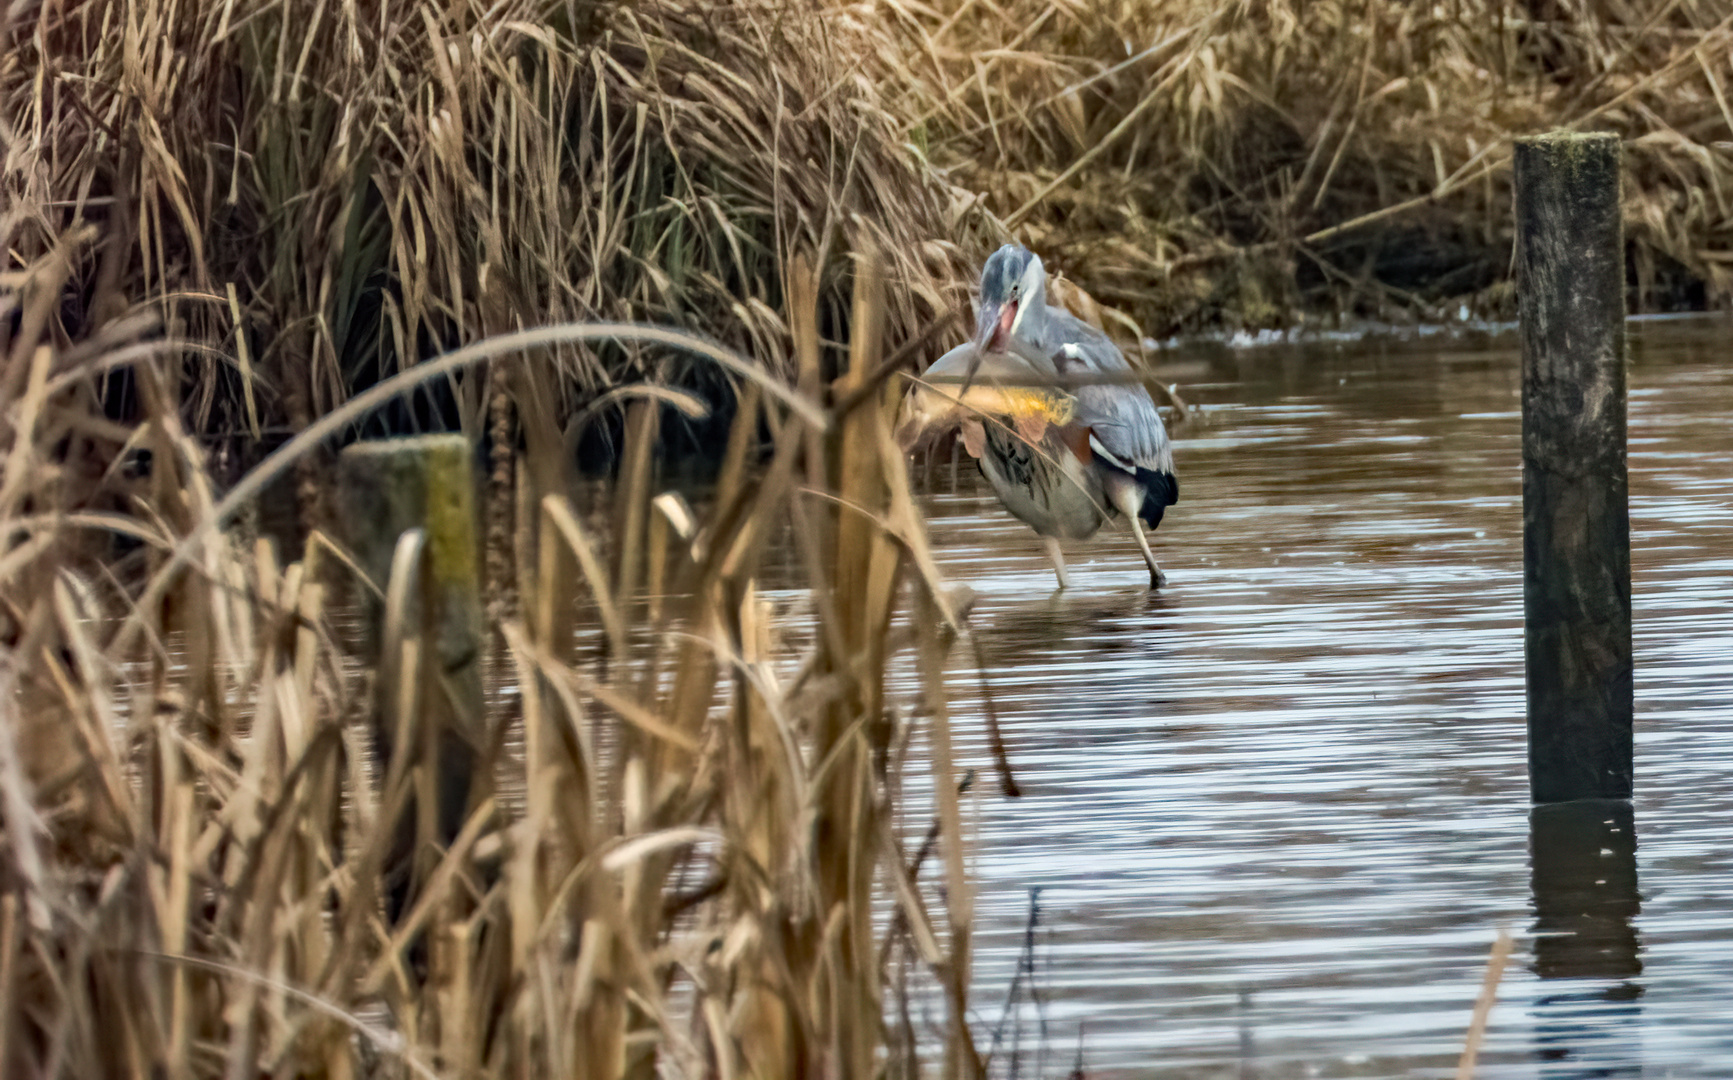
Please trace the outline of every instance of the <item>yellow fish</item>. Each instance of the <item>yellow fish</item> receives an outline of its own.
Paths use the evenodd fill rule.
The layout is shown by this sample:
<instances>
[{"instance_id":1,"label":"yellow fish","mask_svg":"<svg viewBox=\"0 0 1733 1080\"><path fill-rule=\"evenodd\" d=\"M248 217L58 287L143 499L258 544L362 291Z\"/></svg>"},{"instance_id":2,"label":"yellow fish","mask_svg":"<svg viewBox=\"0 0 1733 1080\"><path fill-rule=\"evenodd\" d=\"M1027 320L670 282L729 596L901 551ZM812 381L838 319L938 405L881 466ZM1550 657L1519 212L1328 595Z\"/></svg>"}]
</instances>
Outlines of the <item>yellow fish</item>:
<instances>
[{"instance_id":1,"label":"yellow fish","mask_svg":"<svg viewBox=\"0 0 1733 1080\"><path fill-rule=\"evenodd\" d=\"M1025 364L999 354L983 354L972 381L965 389L960 381L948 381L949 377L962 375L978 351L971 343L952 350L929 368L924 377L948 380L913 384L902 403L896 428L897 443L906 451L960 427L963 444L970 454L979 459L985 447L984 421L998 421L1012 428L1021 439L1032 444L1042 442L1049 426L1066 427L1076 416L1076 398L1057 388L996 384L995 377L1027 382L1031 373Z\"/></svg>"}]
</instances>

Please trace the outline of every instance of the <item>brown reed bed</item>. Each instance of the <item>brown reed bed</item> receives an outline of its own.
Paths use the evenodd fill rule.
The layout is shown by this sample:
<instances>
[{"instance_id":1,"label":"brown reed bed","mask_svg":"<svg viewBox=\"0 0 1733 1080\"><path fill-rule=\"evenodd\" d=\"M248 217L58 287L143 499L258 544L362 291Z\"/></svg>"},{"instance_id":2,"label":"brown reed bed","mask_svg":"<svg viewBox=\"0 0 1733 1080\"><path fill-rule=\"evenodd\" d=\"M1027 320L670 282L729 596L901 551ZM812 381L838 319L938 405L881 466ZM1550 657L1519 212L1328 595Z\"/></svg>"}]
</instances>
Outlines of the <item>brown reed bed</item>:
<instances>
[{"instance_id":1,"label":"brown reed bed","mask_svg":"<svg viewBox=\"0 0 1733 1080\"><path fill-rule=\"evenodd\" d=\"M755 0L662 0L630 4L545 0L444 4L407 0L330 4L315 0L247 0L185 6L154 0L103 0L78 4L7 4L0 22L0 236L12 271L59 251L80 253L55 332L81 338L145 304L194 349L178 385L188 426L199 434L297 432L357 391L417 361L493 333L566 321L641 321L693 326L791 380L783 281L789 253L804 250L818 268L821 341L829 376L840 370L847 334L852 249L884 252L886 333L900 343L965 301L969 200L902 146L902 133L859 64L865 36L854 14ZM557 348L538 390L563 416L619 383L651 380L716 388L712 369L654 349L603 343ZM493 394L477 380L448 394L439 416L403 407L394 423L483 426ZM111 389L115 410L137 411L130 396Z\"/></svg>"},{"instance_id":2,"label":"brown reed bed","mask_svg":"<svg viewBox=\"0 0 1733 1080\"><path fill-rule=\"evenodd\" d=\"M1221 325L1280 325L1305 313L1419 319L1453 318L1462 305L1483 314L1511 314L1511 139L1556 127L1617 131L1626 142L1625 214L1634 311L1725 305L1733 292L1733 109L1733 5L1721 0L1638 4L1618 0L1304 0L1211 3L1182 0L957 2L934 6L903 0L879 0L885 97L929 158L1067 275L1156 334Z\"/></svg>"},{"instance_id":3,"label":"brown reed bed","mask_svg":"<svg viewBox=\"0 0 1733 1080\"><path fill-rule=\"evenodd\" d=\"M563 461L514 455L505 546L487 566L511 577L493 621L503 646L494 694L463 736L466 791L450 830L431 822L428 807L444 806L434 728L462 711L434 624L399 598L432 595L407 536L382 580L345 543L357 530L313 531L297 551L226 525L265 473L283 470L346 420L340 413L301 435L223 498L165 387L176 349L119 332L63 347L50 329L68 265L47 260L0 278L0 307L17 315L1 348L24 377L6 384L0 585L0 1069L7 1077L194 1076L867 1076L916 1070L924 1047L954 1076L982 1072L968 1025L970 898L942 669L960 615L936 574L884 408L883 277L870 260L855 277L850 357L828 408L733 359L744 392L713 499L700 514L657 492L648 465L655 410L635 405L607 543L569 504ZM815 616L810 644L794 648L756 585L771 537L786 530ZM806 387L819 386L819 276L798 264L791 274L796 369ZM468 350L499 370L545 364L552 345L636 333L571 325ZM907 956L940 989L950 1026L937 1045L894 1019ZM151 411L125 432L91 407L95 371L132 370ZM936 805L903 808L896 748L914 735L930 745ZM338 615L384 595L383 647L352 656ZM885 671L901 650L914 650L924 688L919 703L891 699ZM92 446L119 437L150 457L96 469ZM423 374L410 372L340 412L357 415ZM943 890L916 877L935 838ZM381 876L406 865L410 886L393 904ZM892 617L905 590L919 613L893 634ZM381 752L378 725L411 735ZM903 851L904 817L922 852ZM574 628L600 626L589 647Z\"/></svg>"},{"instance_id":4,"label":"brown reed bed","mask_svg":"<svg viewBox=\"0 0 1733 1080\"><path fill-rule=\"evenodd\" d=\"M1510 139L1557 125L1617 130L1627 141L1627 225L1634 310L1724 305L1733 284L1733 227L1726 194L1733 157L1733 2L1710 0L1644 5L1612 0L1129 3L693 0L626 3L255 0L176 6L156 0L103 0L81 4L9 4L0 27L0 231L12 271L59 252L77 264L55 331L78 339L145 305L193 349L172 385L190 431L256 441L293 433L390 373L483 336L566 320L651 321L695 327L790 380L785 273L796 250L818 265L824 373L837 373L848 336L849 249L885 253L887 335L900 345L962 308L978 256L1013 235L1086 291L1123 335L1289 322L1307 315L1430 319L1511 311ZM630 344L555 347L548 377L518 390L474 380L428 392L375 421L388 427L481 427L508 419L507 398L535 397L563 421L618 384L649 380L687 386L723 406L699 440L721 445L730 397L707 366ZM108 411L136 417L138 389L123 379L102 389ZM304 516L320 517L312 463L300 476Z\"/></svg>"},{"instance_id":5,"label":"brown reed bed","mask_svg":"<svg viewBox=\"0 0 1733 1080\"><path fill-rule=\"evenodd\" d=\"M1725 303L1732 288L1727 180L1733 136L1730 0L1162 3L654 0L645 3L97 0L0 5L0 845L0 1069L6 1076L383 1075L913 1075L920 1042L889 1000L905 956L934 980L947 1013L946 1075L980 1071L967 1024L969 896L939 665L957 616L932 567L881 410L887 371L952 342L978 254L1014 234L1088 291L1059 291L1127 333L1289 321L1302 312L1417 317L1510 310L1509 140L1554 125L1612 129L1627 139L1627 226L1636 307ZM396 858L389 821L432 802L436 768L410 752L384 761L371 737L384 693L399 715L437 698L426 626L399 620L391 654L355 662L333 619L361 578L329 507L330 437L421 426L462 430L489 454L480 493L491 680L520 692L490 699L457 829L418 828L407 906L391 911L378 880ZM706 422L726 441L715 499L700 516L655 492L655 445L667 425ZM571 511L573 443L618 408L619 482L603 529ZM818 629L798 650L755 587L768 536L791 535ZM918 710L937 771L935 808L902 809L893 760ZM261 540L252 516L265 479L294 475L301 513L294 539ZM911 648L927 689L918 707L886 699L886 665ZM710 356L638 333L597 323L682 325L712 340ZM901 813L937 839L938 872L901 851ZM290 448L252 470L218 464L229 435L253 457L286 438ZM606 661L572 647L579 620L599 622ZM889 629L901 582L918 617Z\"/></svg>"}]
</instances>

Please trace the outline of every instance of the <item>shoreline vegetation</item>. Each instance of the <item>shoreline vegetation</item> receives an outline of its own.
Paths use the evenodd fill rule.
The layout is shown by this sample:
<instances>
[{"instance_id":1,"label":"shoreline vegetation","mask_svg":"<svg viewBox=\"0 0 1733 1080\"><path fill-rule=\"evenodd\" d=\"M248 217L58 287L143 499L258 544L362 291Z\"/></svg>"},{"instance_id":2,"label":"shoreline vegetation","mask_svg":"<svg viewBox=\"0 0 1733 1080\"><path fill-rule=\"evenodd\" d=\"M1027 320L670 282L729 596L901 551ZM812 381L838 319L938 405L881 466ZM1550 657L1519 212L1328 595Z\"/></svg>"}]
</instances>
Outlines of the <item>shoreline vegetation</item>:
<instances>
[{"instance_id":1,"label":"shoreline vegetation","mask_svg":"<svg viewBox=\"0 0 1733 1080\"><path fill-rule=\"evenodd\" d=\"M789 259L801 252L820 269L820 340L833 375L848 341L850 252L873 248L885 259L887 340L935 357L957 339L981 257L1009 237L1031 246L1125 340L1325 323L1507 317L1511 312L1510 140L1554 127L1618 131L1625 143L1625 220L1632 313L1725 307L1732 292L1733 4L1531 0L1074 4L1028 0L813 2L671 0L626 4L553 0L441 7L398 0L334 7L312 0L165 6L149 0L11 6L0 73L4 272L57 276L56 335L78 342L146 311L188 348L178 386L190 431L243 439L296 430L397 369L494 333L573 320L654 322L698 330L792 382L785 298ZM561 378L543 389L563 417L625 381L684 384L716 403L732 397L712 368L664 351L608 346L554 350ZM402 404L375 421L390 430L483 423L487 391L469 386ZM137 391L121 373L99 388L110 413L137 412Z\"/></svg>"},{"instance_id":2,"label":"shoreline vegetation","mask_svg":"<svg viewBox=\"0 0 1733 1080\"><path fill-rule=\"evenodd\" d=\"M967 594L941 582L885 418L897 378L961 340L980 258L1013 236L1062 274L1053 295L1123 339L1511 314L1510 139L1558 125L1622 135L1631 310L1723 309L1733 294L1733 1L1497 0L1080 4L1069 0L536 2L45 0L0 7L0 1032L4 1076L899 1076L989 1074L971 1018L967 801L1017 790L982 694L999 783L972 783L951 758L946 665L968 662ZM339 441L424 430L459 430L475 445L489 701L473 733L471 795L450 833L427 820L442 778L436 751L381 755L380 727L444 693L429 627L400 605L376 657L347 638L341 614L356 592L403 598L422 587L413 544L384 582L359 574L329 489ZM715 499L697 511L656 485L656 459L685 453L716 461ZM581 515L566 500L586 455L618 470L607 508ZM765 600L757 573L776 537L790 543L799 605ZM412 817L409 902L386 905L379 880ZM677 327L713 343L699 352L607 325ZM930 804L902 798L909 761L932 768ZM292 525L272 528L253 496L275 491ZM893 695L886 671L912 664L918 689Z\"/></svg>"},{"instance_id":3,"label":"shoreline vegetation","mask_svg":"<svg viewBox=\"0 0 1733 1080\"><path fill-rule=\"evenodd\" d=\"M342 424L339 415L286 443L230 494L218 499L201 448L160 393L159 351L115 346L94 361L135 365L157 409L136 430L150 458L122 507L68 508L105 488L64 459L88 420L46 337L26 342L31 378L12 402L0 508L9 543L0 567L0 1062L6 1077L472 1077L853 1076L988 1075L970 1020L972 906L962 803L974 780L952 756L945 658L967 631L968 592L941 581L889 422L882 277L870 256L855 274L852 341L835 402L825 409L733 356L747 376L711 500L698 510L654 486L657 388L630 396L623 470L600 520L573 507L571 461L556 438L511 456L513 506L473 514L464 438L435 439L448 492L425 477L426 525L363 558L355 524L312 530L288 559L278 541L225 525L266 474L290 467ZM555 340L668 338L661 329L573 324L479 343L446 359L533 362ZM812 386L819 366L817 276L797 264L792 278L799 382ZM793 603L759 593L766 558L790 543ZM905 773L930 768L931 803L903 799ZM480 556L477 517L511 533ZM917 691L892 694L892 666L912 665ZM999 790L1018 793L1001 748ZM41 296L24 319L46 322Z\"/></svg>"}]
</instances>

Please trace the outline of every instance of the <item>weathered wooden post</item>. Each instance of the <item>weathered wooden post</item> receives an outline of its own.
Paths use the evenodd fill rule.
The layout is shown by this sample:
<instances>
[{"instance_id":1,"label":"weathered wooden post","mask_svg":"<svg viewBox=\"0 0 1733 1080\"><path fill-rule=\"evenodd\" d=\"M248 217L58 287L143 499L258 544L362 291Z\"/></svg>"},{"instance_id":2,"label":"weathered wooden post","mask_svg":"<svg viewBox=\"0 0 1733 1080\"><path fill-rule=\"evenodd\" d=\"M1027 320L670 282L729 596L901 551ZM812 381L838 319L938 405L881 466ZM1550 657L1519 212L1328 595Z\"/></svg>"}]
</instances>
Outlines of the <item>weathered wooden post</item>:
<instances>
[{"instance_id":1,"label":"weathered wooden post","mask_svg":"<svg viewBox=\"0 0 1733 1080\"><path fill-rule=\"evenodd\" d=\"M484 623L479 586L480 558L472 450L462 435L429 435L358 443L342 451L338 472L339 527L360 566L382 591L389 589L400 538L412 530L422 530L420 555L407 582L399 636L420 638L413 689L400 683L404 657L382 655L389 647L386 602L370 591L359 593L364 654L380 674L372 714L375 744L385 776L419 765L385 866L387 913L394 919L405 910L428 867L415 868L431 842L449 846L487 785L476 768L483 745L484 706L481 667ZM401 711L412 724L400 733ZM401 694L414 694L406 709Z\"/></svg>"},{"instance_id":2,"label":"weathered wooden post","mask_svg":"<svg viewBox=\"0 0 1733 1080\"><path fill-rule=\"evenodd\" d=\"M1620 211L1620 141L1615 134L1554 133L1516 141L1515 164L1518 280L1522 354L1525 648L1531 796L1536 802L1631 797L1633 777L1633 683L1626 433L1624 257Z\"/></svg>"}]
</instances>

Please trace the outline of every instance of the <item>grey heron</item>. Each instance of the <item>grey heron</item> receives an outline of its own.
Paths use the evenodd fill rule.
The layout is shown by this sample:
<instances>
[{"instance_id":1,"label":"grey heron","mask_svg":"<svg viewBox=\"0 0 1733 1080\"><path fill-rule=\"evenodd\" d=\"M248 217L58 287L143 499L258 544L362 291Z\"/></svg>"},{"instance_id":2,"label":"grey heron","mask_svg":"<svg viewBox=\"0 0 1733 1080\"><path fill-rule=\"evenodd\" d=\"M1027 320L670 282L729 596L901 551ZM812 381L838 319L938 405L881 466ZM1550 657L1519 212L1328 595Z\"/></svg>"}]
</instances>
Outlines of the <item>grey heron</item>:
<instances>
[{"instance_id":1,"label":"grey heron","mask_svg":"<svg viewBox=\"0 0 1733 1080\"><path fill-rule=\"evenodd\" d=\"M976 339L949 351L925 372L926 385L913 386L902 406L896 433L905 450L956 426L1005 508L1040 534L1062 589L1070 585L1060 541L1092 537L1109 518L1125 517L1149 569L1151 589L1166 584L1147 537L1179 495L1166 427L1145 387L1132 383L1079 384L1070 390L1037 385L1045 377L1125 374L1133 370L1119 349L1107 336L1063 309L1046 304L1046 273L1040 257L1020 245L1006 244L988 258L981 275Z\"/></svg>"}]
</instances>

